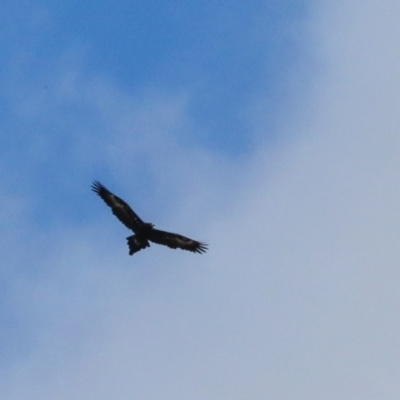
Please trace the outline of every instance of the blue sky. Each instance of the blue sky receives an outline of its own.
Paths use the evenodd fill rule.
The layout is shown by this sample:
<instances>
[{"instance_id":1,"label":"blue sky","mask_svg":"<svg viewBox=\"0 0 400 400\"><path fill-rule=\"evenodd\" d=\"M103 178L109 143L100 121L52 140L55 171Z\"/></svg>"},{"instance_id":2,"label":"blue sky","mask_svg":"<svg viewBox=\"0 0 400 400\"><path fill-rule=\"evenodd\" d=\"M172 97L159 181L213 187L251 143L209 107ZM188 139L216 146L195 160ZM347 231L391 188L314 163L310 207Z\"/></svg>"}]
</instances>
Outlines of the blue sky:
<instances>
[{"instance_id":1,"label":"blue sky","mask_svg":"<svg viewBox=\"0 0 400 400\"><path fill-rule=\"evenodd\" d=\"M286 109L291 90L284 78L293 73L302 55L302 20L307 14L307 2L230 2L229 6L214 2L201 2L195 5L185 2L120 2L111 3L9 2L3 13L2 33L4 58L8 61L2 65L3 101L5 142L3 146L4 158L11 158L9 165L20 158L22 146L26 148L24 162L12 166L13 173L18 173L36 196L60 196L56 191L66 191L65 179L73 179L68 191L77 189L77 176L89 180L111 168L100 154L115 127L115 119L122 119L114 113L106 115L90 97L102 84L129 98L135 105L119 105L128 113L152 104L160 97L181 101L186 124L170 133L181 142L211 151L222 157L244 157L255 145L249 116L257 95L269 99L267 113L268 134L262 135L274 141L279 134L277 128L279 113ZM82 151L100 155L98 162L87 163L76 160L73 153L79 141L84 141ZM135 121L128 121L135 142L141 142L140 137L153 135L144 129L137 133ZM132 167L149 180L147 167L138 161ZM36 190L38 176L51 190L45 192ZM79 212L72 195L70 213ZM41 210L40 221L48 220ZM142 151L136 156L147 159ZM307 74L300 74L302 80Z\"/></svg>"},{"instance_id":2,"label":"blue sky","mask_svg":"<svg viewBox=\"0 0 400 400\"><path fill-rule=\"evenodd\" d=\"M0 394L2 399L308 399L397 399L399 391L400 294L398 264L400 172L399 99L399 5L394 1L236 1L228 2L55 2L5 2L0 17L0 120L1 234L0 259ZM210 243L210 250L202 256L154 245L130 258L124 238L130 234L89 187L95 178L128 202L141 217L159 227Z\"/></svg>"},{"instance_id":3,"label":"blue sky","mask_svg":"<svg viewBox=\"0 0 400 400\"><path fill-rule=\"evenodd\" d=\"M307 14L307 3L303 1L278 2L274 1L267 2L255 1L250 2L234 1L227 4L219 2L201 2L194 4L182 1L162 2L118 2L111 3L70 2L66 3L10 3L4 13L3 36L7 38L4 48L5 53L13 62L3 68L10 70L22 80L29 80L31 89L44 96L55 87L50 77L65 57L77 57L76 61L87 74L105 76L124 91L138 97L144 94L152 87L161 92L191 91L192 96L188 105L188 113L199 125L195 137L202 145L217 147L220 151L239 152L249 144L250 133L243 112L257 91L266 91L275 99L271 116L271 125L275 113L282 105L284 94L288 95L288 87L282 92L285 76L300 57L299 39L290 31L295 28L301 36L301 21Z\"/></svg>"}]
</instances>

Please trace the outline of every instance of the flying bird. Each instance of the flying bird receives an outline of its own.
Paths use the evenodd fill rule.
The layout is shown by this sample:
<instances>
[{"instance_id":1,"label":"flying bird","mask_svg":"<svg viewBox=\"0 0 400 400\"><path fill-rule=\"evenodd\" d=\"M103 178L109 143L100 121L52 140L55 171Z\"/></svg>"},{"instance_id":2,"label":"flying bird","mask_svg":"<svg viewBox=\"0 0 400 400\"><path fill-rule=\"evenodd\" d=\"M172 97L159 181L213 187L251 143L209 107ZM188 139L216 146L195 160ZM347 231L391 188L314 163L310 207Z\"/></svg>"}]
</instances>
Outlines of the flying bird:
<instances>
[{"instance_id":1,"label":"flying bird","mask_svg":"<svg viewBox=\"0 0 400 400\"><path fill-rule=\"evenodd\" d=\"M178 248L200 254L206 252L208 245L204 243L193 240L178 234L154 229L155 224L143 222L140 218L125 201L115 195L111 192L98 181L94 181L92 185L92 190L99 195L112 210L113 214L129 229L133 231L134 235L127 237L129 249L129 256L141 250L151 246L149 242L153 242L159 244L167 246L174 249Z\"/></svg>"}]
</instances>

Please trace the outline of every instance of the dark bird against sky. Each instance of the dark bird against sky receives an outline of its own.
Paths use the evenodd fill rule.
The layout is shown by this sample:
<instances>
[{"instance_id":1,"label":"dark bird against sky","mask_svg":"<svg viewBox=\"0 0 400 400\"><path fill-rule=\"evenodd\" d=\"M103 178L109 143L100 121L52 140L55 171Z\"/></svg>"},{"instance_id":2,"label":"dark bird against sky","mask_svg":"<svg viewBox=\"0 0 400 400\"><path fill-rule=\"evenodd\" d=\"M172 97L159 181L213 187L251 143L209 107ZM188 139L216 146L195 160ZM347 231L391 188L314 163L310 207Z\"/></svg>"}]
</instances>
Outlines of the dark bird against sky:
<instances>
[{"instance_id":1,"label":"dark bird against sky","mask_svg":"<svg viewBox=\"0 0 400 400\"><path fill-rule=\"evenodd\" d=\"M207 249L207 244L190 239L181 235L159 230L154 228L154 224L143 222L135 212L130 207L125 201L115 195L106 188L98 181L94 181L92 185L92 190L99 195L112 210L113 213L127 228L132 230L135 234L127 238L129 249L129 254L131 255L151 245L148 241L167 246L174 249L178 248L198 253L204 253Z\"/></svg>"}]
</instances>

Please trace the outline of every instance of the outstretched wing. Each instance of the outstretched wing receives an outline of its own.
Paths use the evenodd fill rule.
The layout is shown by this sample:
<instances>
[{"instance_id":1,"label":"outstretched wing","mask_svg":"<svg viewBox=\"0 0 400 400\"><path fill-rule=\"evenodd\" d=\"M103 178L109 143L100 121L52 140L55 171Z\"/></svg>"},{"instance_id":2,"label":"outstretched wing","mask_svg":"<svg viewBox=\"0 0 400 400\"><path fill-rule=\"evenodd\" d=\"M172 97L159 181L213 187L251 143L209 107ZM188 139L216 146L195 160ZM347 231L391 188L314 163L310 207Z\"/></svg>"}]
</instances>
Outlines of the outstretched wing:
<instances>
[{"instance_id":1,"label":"outstretched wing","mask_svg":"<svg viewBox=\"0 0 400 400\"><path fill-rule=\"evenodd\" d=\"M136 233L144 223L138 216L130 207L127 203L115 195L106 188L98 181L94 181L92 185L92 190L100 196L104 201L112 210L113 214L128 228Z\"/></svg>"},{"instance_id":2,"label":"outstretched wing","mask_svg":"<svg viewBox=\"0 0 400 400\"><path fill-rule=\"evenodd\" d=\"M147 239L158 244L164 245L174 249L179 248L185 250L191 251L197 253L202 253L206 252L208 245L204 243L193 240L178 234L163 231L155 229L151 229L148 233Z\"/></svg>"}]
</instances>

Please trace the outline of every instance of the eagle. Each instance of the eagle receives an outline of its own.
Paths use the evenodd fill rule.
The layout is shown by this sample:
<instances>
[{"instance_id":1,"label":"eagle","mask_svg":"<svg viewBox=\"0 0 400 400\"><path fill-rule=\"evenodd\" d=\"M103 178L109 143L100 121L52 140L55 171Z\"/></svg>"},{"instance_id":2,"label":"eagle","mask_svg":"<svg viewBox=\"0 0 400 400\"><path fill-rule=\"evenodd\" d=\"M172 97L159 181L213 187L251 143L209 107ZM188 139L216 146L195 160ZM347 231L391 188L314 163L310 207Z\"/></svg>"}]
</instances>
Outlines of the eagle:
<instances>
[{"instance_id":1,"label":"eagle","mask_svg":"<svg viewBox=\"0 0 400 400\"><path fill-rule=\"evenodd\" d=\"M204 253L208 249L208 245L204 243L190 239L181 235L160 230L154 228L155 224L143 222L125 201L115 195L98 181L94 181L92 185L92 190L99 195L112 210L113 214L129 229L135 234L126 238L129 246L129 256L141 250L151 246L149 242L153 242L159 244L167 246L173 249L178 248L200 254Z\"/></svg>"}]
</instances>

